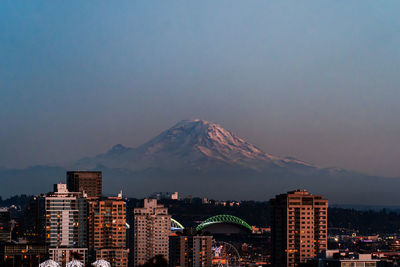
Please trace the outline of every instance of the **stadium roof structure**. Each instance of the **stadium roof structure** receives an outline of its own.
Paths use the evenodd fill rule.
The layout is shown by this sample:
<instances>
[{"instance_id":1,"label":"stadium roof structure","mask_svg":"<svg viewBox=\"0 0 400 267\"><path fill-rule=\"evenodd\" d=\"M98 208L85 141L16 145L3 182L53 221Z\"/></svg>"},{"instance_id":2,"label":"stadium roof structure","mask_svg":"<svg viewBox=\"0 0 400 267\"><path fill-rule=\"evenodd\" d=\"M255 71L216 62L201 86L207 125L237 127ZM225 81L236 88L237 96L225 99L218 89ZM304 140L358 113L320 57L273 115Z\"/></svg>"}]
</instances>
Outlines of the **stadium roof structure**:
<instances>
[{"instance_id":1,"label":"stadium roof structure","mask_svg":"<svg viewBox=\"0 0 400 267\"><path fill-rule=\"evenodd\" d=\"M171 231L180 231L184 229L184 226L177 221L175 219L171 218Z\"/></svg>"},{"instance_id":2,"label":"stadium roof structure","mask_svg":"<svg viewBox=\"0 0 400 267\"><path fill-rule=\"evenodd\" d=\"M222 214L223 215L218 215L211 217L204 221L196 227L196 231L198 232L212 225L217 224L233 224L238 225L250 231L252 231L252 229L250 225L243 220L235 216Z\"/></svg>"}]
</instances>

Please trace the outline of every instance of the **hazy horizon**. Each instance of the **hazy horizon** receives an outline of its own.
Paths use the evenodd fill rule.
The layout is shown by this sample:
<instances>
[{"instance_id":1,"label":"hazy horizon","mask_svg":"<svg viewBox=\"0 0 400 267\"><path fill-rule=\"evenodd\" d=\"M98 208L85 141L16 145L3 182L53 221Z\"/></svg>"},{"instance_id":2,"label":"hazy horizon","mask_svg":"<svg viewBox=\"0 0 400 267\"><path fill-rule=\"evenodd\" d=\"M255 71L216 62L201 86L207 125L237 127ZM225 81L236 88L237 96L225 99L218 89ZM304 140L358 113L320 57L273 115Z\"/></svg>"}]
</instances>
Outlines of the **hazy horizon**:
<instances>
[{"instance_id":1,"label":"hazy horizon","mask_svg":"<svg viewBox=\"0 0 400 267\"><path fill-rule=\"evenodd\" d=\"M122 1L117 3L100 1L93 5L87 2L1 2L0 7L0 120L0 167L21 168L33 165L68 162L103 153L116 144L132 147L139 146L184 118L199 118L216 123L272 155L289 156L324 167L335 166L372 175L400 177L400 117L400 64L400 1L354 1L308 1L304 3L296 1L230 1L193 2L163 1Z\"/></svg>"}]
</instances>

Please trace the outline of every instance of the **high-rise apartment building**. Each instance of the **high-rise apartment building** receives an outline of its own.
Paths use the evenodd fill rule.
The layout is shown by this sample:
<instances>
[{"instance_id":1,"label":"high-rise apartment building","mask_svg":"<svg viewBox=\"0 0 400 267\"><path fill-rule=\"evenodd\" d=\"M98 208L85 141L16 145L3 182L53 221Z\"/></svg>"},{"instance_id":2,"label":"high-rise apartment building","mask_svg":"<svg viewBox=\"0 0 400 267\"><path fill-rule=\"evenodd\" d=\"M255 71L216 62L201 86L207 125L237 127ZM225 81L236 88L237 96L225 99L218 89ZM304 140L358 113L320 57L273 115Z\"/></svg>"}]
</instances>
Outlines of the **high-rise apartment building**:
<instances>
[{"instance_id":1,"label":"high-rise apartment building","mask_svg":"<svg viewBox=\"0 0 400 267\"><path fill-rule=\"evenodd\" d=\"M112 197L95 199L89 200L89 250L92 257L91 261L102 259L109 261L113 267L116 266L128 267L128 253L126 235L126 204L121 195L117 197Z\"/></svg>"},{"instance_id":2,"label":"high-rise apartment building","mask_svg":"<svg viewBox=\"0 0 400 267\"><path fill-rule=\"evenodd\" d=\"M49 247L50 258L64 266L69 261L73 258L80 258L83 262L87 261L88 240L87 229L88 208L86 199L81 192L69 192L65 184L56 184L54 192L49 194L44 198L45 204L45 235L46 242Z\"/></svg>"},{"instance_id":3,"label":"high-rise apartment building","mask_svg":"<svg viewBox=\"0 0 400 267\"><path fill-rule=\"evenodd\" d=\"M69 191L73 192L77 192L86 193L88 198L94 198L101 197L102 193L102 172L98 171L67 171L67 187Z\"/></svg>"},{"instance_id":4,"label":"high-rise apartment building","mask_svg":"<svg viewBox=\"0 0 400 267\"><path fill-rule=\"evenodd\" d=\"M200 236L186 235L184 236L170 236L169 243L169 266L174 267L211 267L212 263L212 236Z\"/></svg>"},{"instance_id":5,"label":"high-rise apartment building","mask_svg":"<svg viewBox=\"0 0 400 267\"><path fill-rule=\"evenodd\" d=\"M272 264L274 267L295 266L317 256L317 254L327 249L327 216L328 200L324 199L319 195L313 195L305 190L296 190L287 193L279 195L270 200L271 228L272 248Z\"/></svg>"},{"instance_id":6,"label":"high-rise apartment building","mask_svg":"<svg viewBox=\"0 0 400 267\"><path fill-rule=\"evenodd\" d=\"M168 209L162 205L157 203L157 199L144 199L144 208L134 208L134 266L138 266L143 264L156 255L163 255L168 261L169 253L169 237L171 226L171 217L168 213Z\"/></svg>"}]
</instances>

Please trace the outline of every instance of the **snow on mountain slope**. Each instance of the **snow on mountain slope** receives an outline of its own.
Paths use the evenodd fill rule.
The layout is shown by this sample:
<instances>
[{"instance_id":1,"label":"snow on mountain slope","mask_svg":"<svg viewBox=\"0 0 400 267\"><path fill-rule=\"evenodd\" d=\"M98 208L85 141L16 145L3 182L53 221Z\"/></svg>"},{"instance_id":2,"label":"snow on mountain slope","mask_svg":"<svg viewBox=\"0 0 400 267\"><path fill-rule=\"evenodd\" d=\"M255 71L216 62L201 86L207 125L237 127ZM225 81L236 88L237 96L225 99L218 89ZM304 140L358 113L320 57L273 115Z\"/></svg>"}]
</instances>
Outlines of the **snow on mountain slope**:
<instances>
[{"instance_id":1,"label":"snow on mountain slope","mask_svg":"<svg viewBox=\"0 0 400 267\"><path fill-rule=\"evenodd\" d=\"M121 145L116 145L106 153L92 158L88 158L80 160L77 165L82 167L93 168L98 165L102 165L113 168L124 168L132 170L139 170L149 168L173 169L186 168L195 168L202 169L207 168L236 167L257 170L262 170L266 168L275 167L279 168L286 167L314 167L304 162L291 158L284 158L271 155L266 153L218 125L210 122L198 119L193 120L183 120L146 143L136 148L128 148Z\"/></svg>"},{"instance_id":2,"label":"snow on mountain slope","mask_svg":"<svg viewBox=\"0 0 400 267\"><path fill-rule=\"evenodd\" d=\"M390 178L374 177L337 168L319 168L296 159L279 157L268 154L216 124L201 120L186 120L178 123L143 145L136 148L131 148L118 144L105 153L94 157L81 159L72 166L59 167L41 166L18 170L0 169L0 178L4 186L0 190L5 196L11 192L21 192L21 184L23 192L37 194L44 191L42 185L50 185L64 175L66 170L76 170L95 169L103 172L103 182L106 193L113 193L123 188L128 195L138 197L145 197L148 193L156 191L179 191L189 195L205 196L218 199L238 199L267 200L275 195L292 189L301 188L323 195L337 203L370 203L378 198L380 204L389 204L400 200L398 189L400 185L400 178Z\"/></svg>"}]
</instances>

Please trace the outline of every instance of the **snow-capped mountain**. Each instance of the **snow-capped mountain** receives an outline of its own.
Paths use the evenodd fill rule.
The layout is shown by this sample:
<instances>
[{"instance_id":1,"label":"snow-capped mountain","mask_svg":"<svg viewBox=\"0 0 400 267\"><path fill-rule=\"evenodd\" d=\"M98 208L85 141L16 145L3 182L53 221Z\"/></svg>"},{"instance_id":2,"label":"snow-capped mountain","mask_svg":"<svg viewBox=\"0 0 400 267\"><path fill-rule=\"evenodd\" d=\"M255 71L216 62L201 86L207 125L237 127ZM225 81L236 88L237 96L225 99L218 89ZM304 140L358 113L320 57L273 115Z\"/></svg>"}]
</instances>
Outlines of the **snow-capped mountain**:
<instances>
[{"instance_id":1,"label":"snow-capped mountain","mask_svg":"<svg viewBox=\"0 0 400 267\"><path fill-rule=\"evenodd\" d=\"M103 187L105 194L117 192L122 189L128 196L143 197L154 191L178 191L182 193L219 199L240 199L267 200L277 194L299 188L306 189L314 193L323 195L337 203L366 204L374 200L374 204L391 204L400 202L398 191L400 184L400 178L386 178L370 176L337 168L320 168L293 158L278 157L266 153L218 125L199 119L182 121L137 148L131 148L118 144L105 153L94 157L84 158L69 166L60 167L54 166L35 166L20 170L0 169L0 179L4 186L0 187L0 195L6 195L12 192L42 194L45 186L50 191L53 184L64 180L66 170L97 170L103 172Z\"/></svg>"},{"instance_id":2,"label":"snow-capped mountain","mask_svg":"<svg viewBox=\"0 0 400 267\"><path fill-rule=\"evenodd\" d=\"M276 168L293 167L300 168L313 166L293 158L286 158L274 156L266 153L217 124L198 119L181 121L169 129L163 132L148 142L136 148L127 148L120 144L114 146L107 153L99 155L93 158L86 158L77 162L77 166L81 168L94 168L99 165L111 168L122 168L136 171L150 168L173 169L182 169L192 168L196 169L235 168L241 168L259 171L272 167Z\"/></svg>"}]
</instances>

